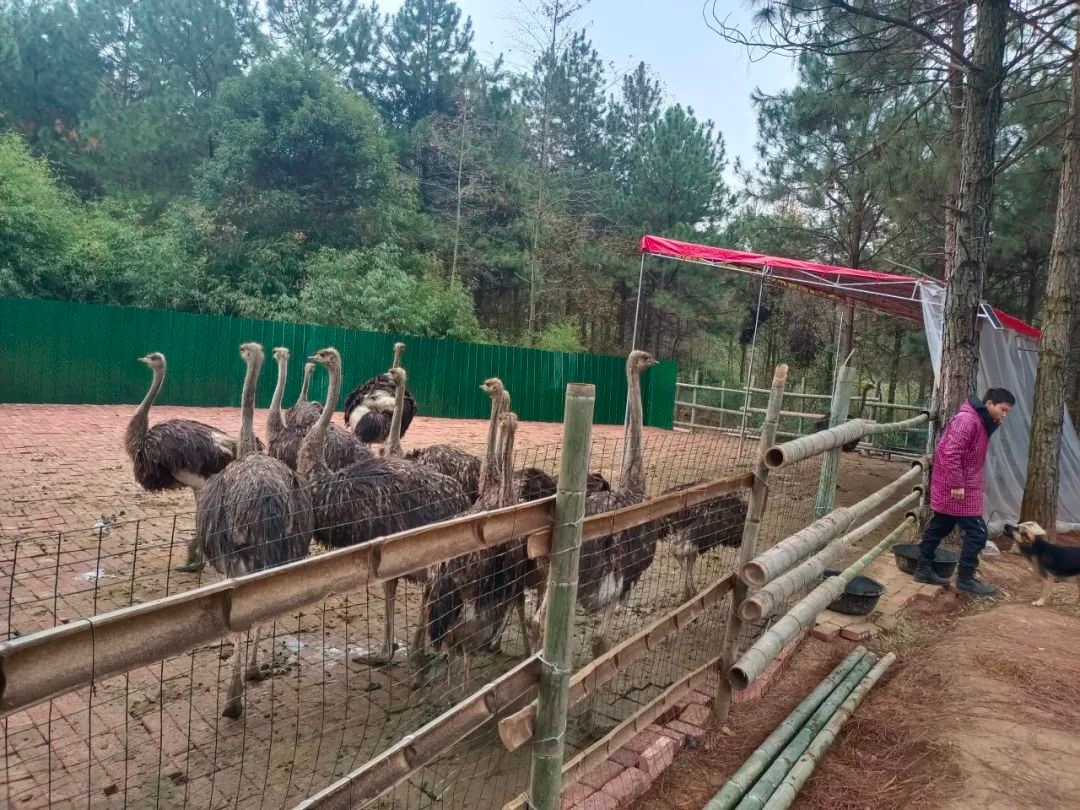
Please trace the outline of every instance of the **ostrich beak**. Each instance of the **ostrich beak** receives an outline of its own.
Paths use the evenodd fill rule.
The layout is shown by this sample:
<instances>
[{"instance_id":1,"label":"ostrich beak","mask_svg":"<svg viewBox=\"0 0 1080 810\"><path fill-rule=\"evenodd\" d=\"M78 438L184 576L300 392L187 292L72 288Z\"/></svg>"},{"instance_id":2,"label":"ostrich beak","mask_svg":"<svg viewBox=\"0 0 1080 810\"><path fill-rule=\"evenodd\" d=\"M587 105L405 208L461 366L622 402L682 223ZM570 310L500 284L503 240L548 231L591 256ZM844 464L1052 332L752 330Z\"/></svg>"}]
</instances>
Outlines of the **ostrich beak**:
<instances>
[{"instance_id":1,"label":"ostrich beak","mask_svg":"<svg viewBox=\"0 0 1080 810\"><path fill-rule=\"evenodd\" d=\"M140 362L149 365L151 362L149 356L144 356L139 358L138 357L138 362Z\"/></svg>"}]
</instances>

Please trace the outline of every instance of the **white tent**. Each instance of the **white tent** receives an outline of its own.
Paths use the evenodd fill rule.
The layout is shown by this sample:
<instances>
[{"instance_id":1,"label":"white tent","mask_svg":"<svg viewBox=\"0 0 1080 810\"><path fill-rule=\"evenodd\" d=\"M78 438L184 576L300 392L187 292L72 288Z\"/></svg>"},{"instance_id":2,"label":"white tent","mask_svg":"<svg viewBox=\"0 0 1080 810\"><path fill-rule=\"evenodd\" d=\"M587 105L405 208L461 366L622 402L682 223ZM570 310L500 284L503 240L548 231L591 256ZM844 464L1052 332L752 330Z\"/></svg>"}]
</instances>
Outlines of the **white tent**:
<instances>
[{"instance_id":1,"label":"white tent","mask_svg":"<svg viewBox=\"0 0 1080 810\"><path fill-rule=\"evenodd\" d=\"M1018 402L991 441L987 461L984 517L990 522L1015 522L1018 518L1026 478L1032 417L1032 394L1034 390L1037 364L1037 340L1008 328L995 328L987 321L980 321L980 358L978 380L980 394L990 387L1003 387L1014 393ZM1060 456L1058 523L1080 523L1080 441L1069 415L1065 412ZM934 282L919 281L923 321L935 375L935 382L939 380L941 361L944 288Z\"/></svg>"}]
</instances>

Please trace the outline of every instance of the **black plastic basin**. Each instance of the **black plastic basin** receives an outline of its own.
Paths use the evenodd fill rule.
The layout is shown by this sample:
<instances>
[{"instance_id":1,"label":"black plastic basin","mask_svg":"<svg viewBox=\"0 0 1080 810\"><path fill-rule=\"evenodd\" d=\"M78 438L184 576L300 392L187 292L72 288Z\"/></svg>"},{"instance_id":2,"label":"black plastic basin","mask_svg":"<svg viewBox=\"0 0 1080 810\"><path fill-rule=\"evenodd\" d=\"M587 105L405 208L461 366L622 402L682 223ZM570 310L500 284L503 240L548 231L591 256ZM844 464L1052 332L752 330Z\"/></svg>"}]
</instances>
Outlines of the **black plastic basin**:
<instances>
[{"instance_id":1,"label":"black plastic basin","mask_svg":"<svg viewBox=\"0 0 1080 810\"><path fill-rule=\"evenodd\" d=\"M914 574L919 558L919 544L898 544L891 547L897 567L905 573L910 575ZM938 576L948 578L952 576L959 561L959 552L953 549L940 546L936 549L933 567L934 571Z\"/></svg>"},{"instance_id":2,"label":"black plastic basin","mask_svg":"<svg viewBox=\"0 0 1080 810\"><path fill-rule=\"evenodd\" d=\"M829 605L829 609L839 613L851 615L867 615L873 612L880 597L886 591L882 584L868 577L859 575L854 578L846 587L844 593ZM839 574L839 571L826 570L823 575L825 579Z\"/></svg>"}]
</instances>

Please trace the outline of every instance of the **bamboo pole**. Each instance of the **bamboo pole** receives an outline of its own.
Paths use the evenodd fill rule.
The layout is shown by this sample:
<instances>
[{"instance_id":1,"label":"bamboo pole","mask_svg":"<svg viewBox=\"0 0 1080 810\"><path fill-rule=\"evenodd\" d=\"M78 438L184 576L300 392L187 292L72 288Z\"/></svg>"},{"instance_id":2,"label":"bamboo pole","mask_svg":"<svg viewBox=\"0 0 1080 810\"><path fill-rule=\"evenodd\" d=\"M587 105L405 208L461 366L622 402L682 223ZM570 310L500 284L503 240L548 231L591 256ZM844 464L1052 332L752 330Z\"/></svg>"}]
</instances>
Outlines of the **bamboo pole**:
<instances>
[{"instance_id":1,"label":"bamboo pole","mask_svg":"<svg viewBox=\"0 0 1080 810\"><path fill-rule=\"evenodd\" d=\"M443 754L454 745L483 726L516 701L534 689L540 669L539 657L532 656L453 707L344 776L301 802L292 810L345 810L365 806Z\"/></svg>"},{"instance_id":2,"label":"bamboo pole","mask_svg":"<svg viewBox=\"0 0 1080 810\"><path fill-rule=\"evenodd\" d=\"M837 447L829 450L823 458L814 510L815 519L822 517L833 508L841 448ZM851 398L855 372L853 367L845 365L838 370L830 414L830 427L836 427L847 420Z\"/></svg>"},{"instance_id":3,"label":"bamboo pole","mask_svg":"<svg viewBox=\"0 0 1080 810\"><path fill-rule=\"evenodd\" d=\"M861 645L843 659L787 717L751 755L706 806L703 810L730 810L765 771L776 756L798 732L807 720L835 690L867 652Z\"/></svg>"},{"instance_id":4,"label":"bamboo pole","mask_svg":"<svg viewBox=\"0 0 1080 810\"><path fill-rule=\"evenodd\" d=\"M826 546L823 550L791 570L771 581L744 601L739 608L741 617L746 621L757 621L772 615L779 606L796 593L805 590L818 582L826 569L836 564L847 550L891 520L910 509L917 508L921 498L921 489L917 489L866 523Z\"/></svg>"},{"instance_id":5,"label":"bamboo pole","mask_svg":"<svg viewBox=\"0 0 1080 810\"><path fill-rule=\"evenodd\" d=\"M530 788L530 806L536 810L554 810L559 807L572 660L574 617L576 607L582 526L585 508L585 488L591 440L591 429L595 398L595 386L590 384L570 384L566 390L563 447L555 509L555 520L546 595L547 611L532 764Z\"/></svg>"},{"instance_id":6,"label":"bamboo pole","mask_svg":"<svg viewBox=\"0 0 1080 810\"><path fill-rule=\"evenodd\" d=\"M813 456L818 455L849 442L871 435L898 430L909 430L930 422L931 417L928 412L924 411L919 415L900 422L879 424L863 419L850 420L842 425L813 433L770 448L766 457L767 464L772 468L784 467Z\"/></svg>"},{"instance_id":7,"label":"bamboo pole","mask_svg":"<svg viewBox=\"0 0 1080 810\"><path fill-rule=\"evenodd\" d=\"M769 628L728 671L728 678L736 689L745 689L758 677L787 644L801 632L811 626L819 613L842 594L848 583L894 543L915 521L914 515L909 515L892 532L839 575L831 577L812 591Z\"/></svg>"},{"instance_id":8,"label":"bamboo pole","mask_svg":"<svg viewBox=\"0 0 1080 810\"><path fill-rule=\"evenodd\" d=\"M895 660L895 653L890 652L882 658L852 692L811 743L807 750L793 766L783 781L775 790L763 810L786 810L792 803L799 790L811 774L824 753L835 740L841 728L854 712L869 692Z\"/></svg>"},{"instance_id":9,"label":"bamboo pole","mask_svg":"<svg viewBox=\"0 0 1080 810\"><path fill-rule=\"evenodd\" d=\"M571 679L569 701L571 707L576 705L649 653L657 651L669 639L686 630L692 622L720 603L730 591L735 578L733 573L718 580L684 603L677 609L661 617L633 636L627 639L576 671ZM506 750L513 751L533 737L537 706L535 699L519 710L500 720L498 728L500 738Z\"/></svg>"},{"instance_id":10,"label":"bamboo pole","mask_svg":"<svg viewBox=\"0 0 1080 810\"><path fill-rule=\"evenodd\" d=\"M855 665L851 671L807 720L805 724L776 757L765 772L737 805L737 810L761 810L794 764L802 755L829 720L864 679L877 661L877 657L868 651Z\"/></svg>"},{"instance_id":11,"label":"bamboo pole","mask_svg":"<svg viewBox=\"0 0 1080 810\"><path fill-rule=\"evenodd\" d=\"M758 461L751 490L750 499L738 560L739 565L748 561L755 555L758 536L768 492L769 468L765 465L764 453L774 440L788 373L788 365L780 364L775 368L768 404L768 411L762 429L759 445ZM743 624L737 609L747 594L747 587L743 580L736 578L734 586L722 646L721 671L726 672L733 664L738 654L738 648L743 630ZM713 714L718 725L722 725L730 711L732 697L730 682L721 676L713 704Z\"/></svg>"},{"instance_id":12,"label":"bamboo pole","mask_svg":"<svg viewBox=\"0 0 1080 810\"><path fill-rule=\"evenodd\" d=\"M800 561L823 548L831 541L847 532L858 520L876 510L900 492L916 485L921 478L922 470L926 463L924 458L912 463L912 469L888 485L849 507L839 507L759 555L742 567L741 576L750 584L759 588L791 569Z\"/></svg>"}]
</instances>

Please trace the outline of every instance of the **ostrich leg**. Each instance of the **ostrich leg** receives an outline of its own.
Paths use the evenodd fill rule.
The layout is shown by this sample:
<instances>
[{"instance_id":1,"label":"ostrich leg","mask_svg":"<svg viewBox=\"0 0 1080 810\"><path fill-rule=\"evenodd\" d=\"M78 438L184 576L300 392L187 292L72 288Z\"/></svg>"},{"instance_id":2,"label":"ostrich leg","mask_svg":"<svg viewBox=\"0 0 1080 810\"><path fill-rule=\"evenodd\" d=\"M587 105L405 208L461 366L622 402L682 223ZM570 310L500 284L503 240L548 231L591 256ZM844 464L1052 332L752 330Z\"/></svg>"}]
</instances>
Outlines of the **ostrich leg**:
<instances>
[{"instance_id":1,"label":"ostrich leg","mask_svg":"<svg viewBox=\"0 0 1080 810\"><path fill-rule=\"evenodd\" d=\"M683 589L685 601L690 599L698 593L694 579L694 569L698 556L695 552L679 559L680 566L683 568L684 580L684 585Z\"/></svg>"},{"instance_id":2,"label":"ostrich leg","mask_svg":"<svg viewBox=\"0 0 1080 810\"><path fill-rule=\"evenodd\" d=\"M384 643L382 648L378 653L356 656L353 660L357 663L372 665L383 665L391 662L395 651L394 628L394 614L398 579L392 579L384 583Z\"/></svg>"},{"instance_id":3,"label":"ostrich leg","mask_svg":"<svg viewBox=\"0 0 1080 810\"><path fill-rule=\"evenodd\" d=\"M187 557L185 564L176 566L172 569L179 572L196 573L202 571L206 564L202 548L194 536L188 540L186 548Z\"/></svg>"},{"instance_id":4,"label":"ostrich leg","mask_svg":"<svg viewBox=\"0 0 1080 810\"><path fill-rule=\"evenodd\" d=\"M526 612L525 597L523 593L517 599L516 609L518 616L522 636L522 640L525 651L526 658L530 653L531 644L529 634L529 628L526 616Z\"/></svg>"},{"instance_id":5,"label":"ostrich leg","mask_svg":"<svg viewBox=\"0 0 1080 810\"><path fill-rule=\"evenodd\" d=\"M250 653L247 668L245 675L245 680L250 681L261 681L266 677L258 665L258 650L261 634L261 626L256 626L255 631L255 637L250 649Z\"/></svg>"},{"instance_id":6,"label":"ostrich leg","mask_svg":"<svg viewBox=\"0 0 1080 810\"><path fill-rule=\"evenodd\" d=\"M242 670L244 657L244 650L243 645L245 633L238 633L234 641L233 664L233 672L222 717L237 719L242 716L244 707L243 703L244 683L242 675Z\"/></svg>"}]
</instances>

